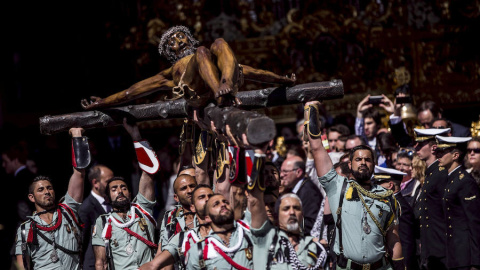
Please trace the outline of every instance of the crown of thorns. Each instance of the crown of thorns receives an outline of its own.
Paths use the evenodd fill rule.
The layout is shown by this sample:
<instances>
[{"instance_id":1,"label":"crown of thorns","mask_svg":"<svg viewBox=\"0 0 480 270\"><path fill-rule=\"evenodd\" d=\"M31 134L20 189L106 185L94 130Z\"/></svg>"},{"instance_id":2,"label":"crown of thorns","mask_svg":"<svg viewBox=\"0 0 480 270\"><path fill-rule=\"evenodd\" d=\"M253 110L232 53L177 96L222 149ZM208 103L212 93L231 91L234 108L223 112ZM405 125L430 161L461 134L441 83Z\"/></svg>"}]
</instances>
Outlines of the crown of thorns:
<instances>
[{"instance_id":1,"label":"crown of thorns","mask_svg":"<svg viewBox=\"0 0 480 270\"><path fill-rule=\"evenodd\" d=\"M169 37L173 34L177 32L181 32L185 33L185 34L194 47L198 45L200 43L195 39L194 39L190 31L187 27L183 26L175 26L170 28L162 35L158 48L160 55L164 55L167 56L168 49L166 47Z\"/></svg>"}]
</instances>

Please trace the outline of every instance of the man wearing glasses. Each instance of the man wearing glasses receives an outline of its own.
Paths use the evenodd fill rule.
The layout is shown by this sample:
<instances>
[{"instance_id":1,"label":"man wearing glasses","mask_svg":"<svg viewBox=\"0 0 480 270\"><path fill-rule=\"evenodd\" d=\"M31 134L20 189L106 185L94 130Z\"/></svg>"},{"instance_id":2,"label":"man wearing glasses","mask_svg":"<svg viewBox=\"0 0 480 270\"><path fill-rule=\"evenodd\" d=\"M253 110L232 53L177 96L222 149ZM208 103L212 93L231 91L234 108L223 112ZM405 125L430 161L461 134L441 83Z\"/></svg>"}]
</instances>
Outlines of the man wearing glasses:
<instances>
[{"instance_id":1,"label":"man wearing glasses","mask_svg":"<svg viewBox=\"0 0 480 270\"><path fill-rule=\"evenodd\" d=\"M426 129L431 128L433 123L436 118L442 118L443 109L434 102L430 100L428 100L421 103L417 110L417 116L418 120ZM452 128L451 133L452 131L452 136L466 137L471 135L470 130L462 125L454 123L451 123Z\"/></svg>"},{"instance_id":2,"label":"man wearing glasses","mask_svg":"<svg viewBox=\"0 0 480 270\"><path fill-rule=\"evenodd\" d=\"M285 187L286 192L291 192L296 194L301 200L302 205L308 206L303 209L304 221L304 231L305 235L309 235L318 215L323 197L319 189L305 174L305 163L299 156L293 156L288 158L282 163L280 175L281 185Z\"/></svg>"},{"instance_id":3,"label":"man wearing glasses","mask_svg":"<svg viewBox=\"0 0 480 270\"><path fill-rule=\"evenodd\" d=\"M402 148L398 151L397 158L396 169L404 173L405 173L402 180L400 185L401 193L404 198L411 206L414 205L415 199L418 195L417 190L420 189L420 182L416 179L412 179L412 164L413 156L415 152L407 148Z\"/></svg>"}]
</instances>

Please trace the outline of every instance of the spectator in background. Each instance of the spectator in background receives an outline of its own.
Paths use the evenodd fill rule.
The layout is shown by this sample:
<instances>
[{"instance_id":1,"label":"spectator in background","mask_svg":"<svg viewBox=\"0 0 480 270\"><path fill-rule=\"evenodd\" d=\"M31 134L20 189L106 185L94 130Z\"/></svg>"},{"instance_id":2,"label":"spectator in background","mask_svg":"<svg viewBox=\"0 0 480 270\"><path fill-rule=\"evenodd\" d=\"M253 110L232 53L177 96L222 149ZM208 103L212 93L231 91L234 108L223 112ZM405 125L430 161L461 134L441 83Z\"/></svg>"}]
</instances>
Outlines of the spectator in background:
<instances>
[{"instance_id":1,"label":"spectator in background","mask_svg":"<svg viewBox=\"0 0 480 270\"><path fill-rule=\"evenodd\" d=\"M396 142L392 134L387 132L384 132L377 135L377 146L380 154L377 159L377 162L378 166L386 168L394 168L392 160L392 153L396 152L398 149Z\"/></svg>"},{"instance_id":2,"label":"spectator in background","mask_svg":"<svg viewBox=\"0 0 480 270\"><path fill-rule=\"evenodd\" d=\"M415 189L415 191L413 195L413 202L412 206L414 206L419 194L421 190L421 185L422 187L425 180L426 163L425 161L420 159L418 155L415 154L412 161L412 177L413 179L418 181L419 185L419 187Z\"/></svg>"},{"instance_id":3,"label":"spectator in background","mask_svg":"<svg viewBox=\"0 0 480 270\"><path fill-rule=\"evenodd\" d=\"M329 145L330 151L333 152L344 152L344 142L342 145L340 137L347 137L350 133L350 131L348 127L342 124L338 124L333 126L328 129L327 133L327 137Z\"/></svg>"},{"instance_id":4,"label":"spectator in background","mask_svg":"<svg viewBox=\"0 0 480 270\"><path fill-rule=\"evenodd\" d=\"M451 130L451 132L449 132L450 136L449 134L450 137L453 129L450 121L444 118L435 118L432 123L432 128L441 129L450 128Z\"/></svg>"},{"instance_id":5,"label":"spectator in background","mask_svg":"<svg viewBox=\"0 0 480 270\"><path fill-rule=\"evenodd\" d=\"M345 143L342 140L346 141L346 137L350 134L350 130L346 126L342 124L338 124L333 126L328 129L327 133L327 137L330 151L329 154L330 157L334 163L338 162L340 157L343 153L345 147Z\"/></svg>"},{"instance_id":6,"label":"spectator in background","mask_svg":"<svg viewBox=\"0 0 480 270\"><path fill-rule=\"evenodd\" d=\"M468 143L467 148L467 161L470 167L467 171L469 172L479 185L480 187L480 138L476 137L475 137Z\"/></svg>"},{"instance_id":7,"label":"spectator in background","mask_svg":"<svg viewBox=\"0 0 480 270\"><path fill-rule=\"evenodd\" d=\"M430 100L428 100L421 103L417 110L417 117L419 122L426 128L432 128L435 119L437 118L442 119L442 115L443 111L436 103ZM452 130L451 136L458 137L467 137L471 135L470 130L464 126L451 122Z\"/></svg>"},{"instance_id":8,"label":"spectator in background","mask_svg":"<svg viewBox=\"0 0 480 270\"><path fill-rule=\"evenodd\" d=\"M356 146L361 145L367 145L367 144L363 137L356 135L350 135L349 137L348 135L345 145L345 152L348 152Z\"/></svg>"},{"instance_id":9,"label":"spectator in background","mask_svg":"<svg viewBox=\"0 0 480 270\"><path fill-rule=\"evenodd\" d=\"M304 219L305 233L309 234L315 222L322 203L323 197L320 191L312 181L305 175L306 169L304 160L297 156L287 158L283 163L280 171L281 185L285 187L286 191L294 193L301 199L302 205L309 206L304 208Z\"/></svg>"},{"instance_id":10,"label":"spectator in background","mask_svg":"<svg viewBox=\"0 0 480 270\"><path fill-rule=\"evenodd\" d=\"M370 95L368 95L358 104L357 111L357 116L355 124L355 131L356 135L363 137L367 142L370 147L375 150L376 149L376 136L378 131L381 127L381 116L379 111L376 107L375 109L372 104L369 104L369 99Z\"/></svg>"},{"instance_id":11,"label":"spectator in background","mask_svg":"<svg viewBox=\"0 0 480 270\"><path fill-rule=\"evenodd\" d=\"M407 174L403 178L400 185L402 195L407 201L411 205L413 205L414 198L414 194L418 194L416 192L420 187L420 182L412 177L412 165L413 155L416 153L412 150L404 148L400 148L397 155L397 164L396 169Z\"/></svg>"}]
</instances>

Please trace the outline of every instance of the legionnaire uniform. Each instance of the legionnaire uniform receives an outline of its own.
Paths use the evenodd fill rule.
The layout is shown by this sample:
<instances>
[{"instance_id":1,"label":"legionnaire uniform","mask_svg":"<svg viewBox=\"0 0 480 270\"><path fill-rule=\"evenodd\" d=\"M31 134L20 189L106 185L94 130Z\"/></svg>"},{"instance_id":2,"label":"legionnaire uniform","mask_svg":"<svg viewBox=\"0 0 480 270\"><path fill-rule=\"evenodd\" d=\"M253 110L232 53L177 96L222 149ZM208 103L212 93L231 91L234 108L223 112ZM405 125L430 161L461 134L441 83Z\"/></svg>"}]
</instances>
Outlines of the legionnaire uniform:
<instances>
[{"instance_id":1,"label":"legionnaire uniform","mask_svg":"<svg viewBox=\"0 0 480 270\"><path fill-rule=\"evenodd\" d=\"M480 208L480 192L475 180L467 173L464 167L460 165L448 174L448 182L444 189L443 204L446 222L446 231L445 235L447 251L446 256L446 264L449 269L469 269L474 266L480 268L480 218L479 214ZM455 146L462 143L458 140L466 138L452 137L447 138L438 136L436 137L444 140L439 139L438 148L456 147Z\"/></svg>"},{"instance_id":2,"label":"legionnaire uniform","mask_svg":"<svg viewBox=\"0 0 480 270\"><path fill-rule=\"evenodd\" d=\"M185 232L190 230L189 224L186 224L185 219L185 214L190 214L194 216L193 221L194 227L198 227L198 221L196 216L194 212L184 213L182 206L178 205L175 208L165 213L162 222L160 229L160 236L159 245L161 242L161 250L163 251L165 247L174 236L180 232Z\"/></svg>"},{"instance_id":3,"label":"legionnaire uniform","mask_svg":"<svg viewBox=\"0 0 480 270\"><path fill-rule=\"evenodd\" d=\"M208 269L224 270L229 269L234 269L243 270L252 269L253 265L253 241L249 226L244 222L239 220L234 222L233 230L230 238L230 242L229 246L225 246L225 244L219 236L212 231L210 233L203 241L200 241L193 245L185 256L186 270L195 269L203 270ZM262 256L262 254L258 254L257 256Z\"/></svg>"},{"instance_id":4,"label":"legionnaire uniform","mask_svg":"<svg viewBox=\"0 0 480 270\"><path fill-rule=\"evenodd\" d=\"M327 256L326 252L322 245L315 241L313 241L313 237L309 236L299 238L298 250L296 251L289 241L288 236L284 231L276 229L268 219L259 229L251 229L252 236L255 244L254 251L256 255L253 259L254 269L318 269L324 266Z\"/></svg>"},{"instance_id":5,"label":"legionnaire uniform","mask_svg":"<svg viewBox=\"0 0 480 270\"><path fill-rule=\"evenodd\" d=\"M319 179L327 194L334 219L336 222L336 227L334 250L337 256L337 269L393 269L385 258L386 252L385 241L386 233L393 224L398 223L396 212L398 208L397 203L392 195L393 191L388 191L380 186L376 185L369 191L365 190L355 181L338 175L333 168L327 173Z\"/></svg>"},{"instance_id":6,"label":"legionnaire uniform","mask_svg":"<svg viewBox=\"0 0 480 270\"><path fill-rule=\"evenodd\" d=\"M124 221L118 214L113 212L106 215L102 215L98 218L92 233L92 246L105 246L106 250L107 260L113 260L114 269L136 269L143 264L150 261L154 258L157 246L154 242L153 237L156 225L152 214L155 203L146 199L140 192L134 201L131 208L127 213L127 217Z\"/></svg>"},{"instance_id":7,"label":"legionnaire uniform","mask_svg":"<svg viewBox=\"0 0 480 270\"><path fill-rule=\"evenodd\" d=\"M416 218L418 216L420 231L421 255L421 264L434 269L445 269L446 241L445 235L446 225L445 217L442 205L442 199L447 181L447 170L443 167L439 166L439 161L437 160L426 168L425 177L421 192L419 196L417 204L414 209ZM415 140L419 143L425 143L430 140L435 140L436 135L447 133L451 129L415 129L416 136Z\"/></svg>"},{"instance_id":8,"label":"legionnaire uniform","mask_svg":"<svg viewBox=\"0 0 480 270\"><path fill-rule=\"evenodd\" d=\"M185 255L191 247L199 242L204 240L199 231L200 227L196 227L188 231L182 231L175 235L168 243L164 248L164 251L168 251L172 256L179 269L185 269Z\"/></svg>"},{"instance_id":9,"label":"legionnaire uniform","mask_svg":"<svg viewBox=\"0 0 480 270\"><path fill-rule=\"evenodd\" d=\"M53 224L46 224L36 212L33 216L28 216L29 220L24 223L17 229L15 255L23 255L25 268L28 269L26 265L32 265L32 269L81 269L80 265L81 227L79 223L77 214L81 203L76 202L67 192L64 202L59 205L53 215Z\"/></svg>"}]
</instances>

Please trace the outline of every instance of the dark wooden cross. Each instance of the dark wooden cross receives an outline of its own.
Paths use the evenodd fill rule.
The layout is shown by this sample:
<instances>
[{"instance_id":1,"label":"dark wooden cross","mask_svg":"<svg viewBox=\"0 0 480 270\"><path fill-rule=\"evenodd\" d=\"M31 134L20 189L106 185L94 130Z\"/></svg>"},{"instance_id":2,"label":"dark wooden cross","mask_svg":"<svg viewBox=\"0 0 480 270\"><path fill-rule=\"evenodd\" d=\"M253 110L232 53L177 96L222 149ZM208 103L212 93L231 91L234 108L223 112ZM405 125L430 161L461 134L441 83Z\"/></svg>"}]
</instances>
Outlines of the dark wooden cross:
<instances>
[{"instance_id":1,"label":"dark wooden cross","mask_svg":"<svg viewBox=\"0 0 480 270\"><path fill-rule=\"evenodd\" d=\"M265 115L248 110L254 109L285 105L303 103L315 100L327 100L343 98L344 94L343 84L341 80L331 80L333 81L317 82L297 85L292 87L276 87L259 90L237 92L237 96L243 104L238 107L219 107L211 104L203 109L204 116L203 120L208 127L212 120L216 127L225 133L225 125L230 125L232 134L241 138L241 134L246 134L250 144L257 145L272 140L276 135L276 128L273 120ZM163 119L184 118L191 116L190 109L184 99L160 102L138 105L131 105L100 110L88 111L52 116L45 116L40 118L40 133L49 135L67 130L72 127L82 127L86 129L107 127L121 125L124 117L138 121Z\"/></svg>"}]
</instances>

